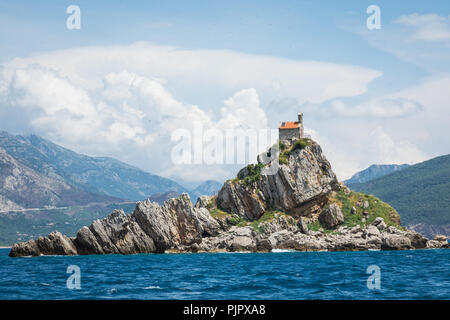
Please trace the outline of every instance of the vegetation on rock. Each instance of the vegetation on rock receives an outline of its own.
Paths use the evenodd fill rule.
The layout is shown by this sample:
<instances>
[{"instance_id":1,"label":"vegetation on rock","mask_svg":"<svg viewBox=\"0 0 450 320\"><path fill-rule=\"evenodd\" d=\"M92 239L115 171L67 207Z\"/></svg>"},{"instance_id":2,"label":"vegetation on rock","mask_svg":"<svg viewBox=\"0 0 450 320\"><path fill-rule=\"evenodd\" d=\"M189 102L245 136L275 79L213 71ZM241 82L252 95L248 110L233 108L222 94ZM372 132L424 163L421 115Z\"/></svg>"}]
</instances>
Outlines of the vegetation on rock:
<instances>
[{"instance_id":1,"label":"vegetation on rock","mask_svg":"<svg viewBox=\"0 0 450 320\"><path fill-rule=\"evenodd\" d=\"M296 140L294 144L289 147L288 147L282 142L279 143L280 150L279 159L279 163L282 164L287 164L288 162L288 158L291 153L296 150L301 150L312 144L312 140L308 138L303 138Z\"/></svg>"},{"instance_id":2,"label":"vegetation on rock","mask_svg":"<svg viewBox=\"0 0 450 320\"><path fill-rule=\"evenodd\" d=\"M442 156L414 165L365 183L353 184L350 189L375 195L384 201L388 203L398 211L401 217L403 225L407 225L421 223L426 223L432 225L445 225L450 224L450 197L447 196L450 192L450 155Z\"/></svg>"},{"instance_id":3,"label":"vegetation on rock","mask_svg":"<svg viewBox=\"0 0 450 320\"><path fill-rule=\"evenodd\" d=\"M376 218L379 217L383 218L387 226L392 226L403 231L404 229L400 224L400 216L395 209L388 204L382 201L378 198L372 195L368 195L360 192L355 192L351 191L346 193L344 188L336 192L331 193L328 200L330 204L335 203L340 207L344 217L344 221L343 226L354 227L357 225L364 226L371 225ZM307 225L310 230L317 231L322 228L326 232L333 232L325 228L316 220ZM365 203L368 204L367 208L363 208ZM355 208L355 212L352 213L352 208Z\"/></svg>"}]
</instances>

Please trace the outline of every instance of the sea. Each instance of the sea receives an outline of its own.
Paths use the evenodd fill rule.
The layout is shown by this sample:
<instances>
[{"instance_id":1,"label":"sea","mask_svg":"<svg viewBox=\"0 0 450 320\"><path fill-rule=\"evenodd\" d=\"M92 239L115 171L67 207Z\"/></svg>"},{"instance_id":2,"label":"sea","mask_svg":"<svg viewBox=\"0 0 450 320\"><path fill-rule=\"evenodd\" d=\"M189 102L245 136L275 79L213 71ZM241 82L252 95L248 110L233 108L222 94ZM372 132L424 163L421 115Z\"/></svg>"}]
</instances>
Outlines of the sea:
<instances>
[{"instance_id":1,"label":"sea","mask_svg":"<svg viewBox=\"0 0 450 320\"><path fill-rule=\"evenodd\" d=\"M284 251L268 253L219 253L173 254L103 255L75 256L48 256L12 258L8 257L9 249L0 249L0 299L195 299L296 299L337 299L341 300L360 299L450 299L450 249L398 251L326 252L290 252Z\"/></svg>"}]
</instances>

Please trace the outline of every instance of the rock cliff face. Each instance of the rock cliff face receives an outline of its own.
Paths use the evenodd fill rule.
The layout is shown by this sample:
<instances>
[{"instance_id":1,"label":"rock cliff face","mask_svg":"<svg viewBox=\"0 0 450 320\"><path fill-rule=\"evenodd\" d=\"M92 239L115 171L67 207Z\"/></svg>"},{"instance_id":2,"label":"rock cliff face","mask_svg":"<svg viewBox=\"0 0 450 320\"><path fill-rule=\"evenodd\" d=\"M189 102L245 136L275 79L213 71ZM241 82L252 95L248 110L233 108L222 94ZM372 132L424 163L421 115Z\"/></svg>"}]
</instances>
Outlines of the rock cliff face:
<instances>
[{"instance_id":1,"label":"rock cliff face","mask_svg":"<svg viewBox=\"0 0 450 320\"><path fill-rule=\"evenodd\" d=\"M422 248L448 248L446 237L440 236L430 241L417 232L402 229L399 224L399 215L395 210L375 197L353 192L338 182L319 145L311 140L302 139L299 143L285 145L280 155L280 166L273 174L269 174L270 165L260 164L247 166L239 172L238 177L225 183L217 196L201 196L194 207L187 193L168 200L162 205L149 201L138 202L133 213L127 214L120 210L113 211L107 218L95 221L88 227L82 227L74 237L70 238L58 232L31 241L14 244L10 253L10 257L47 255L120 254L176 252L254 251L267 252L277 248L302 251L313 251L324 250L335 251L376 249L383 250L400 250Z\"/></svg>"},{"instance_id":2,"label":"rock cliff face","mask_svg":"<svg viewBox=\"0 0 450 320\"><path fill-rule=\"evenodd\" d=\"M302 232L301 228L293 224L284 216L279 216L278 218L264 224L264 230L258 233L250 227L243 227L233 226L227 231L222 233L217 237L205 238L197 250L208 252L225 251L235 251L268 252L274 249L304 251L348 251L373 250L401 250L429 248L445 248L449 246L444 236L434 240L428 240L418 233L410 231L402 231L391 226L383 231L372 225L362 227L358 225L351 228L344 226L337 228L334 233L325 233L318 231L310 231Z\"/></svg>"},{"instance_id":3,"label":"rock cliff face","mask_svg":"<svg viewBox=\"0 0 450 320\"><path fill-rule=\"evenodd\" d=\"M230 211L242 217L252 220L260 218L268 208L273 208L293 214L300 213L302 216L302 210L309 204L325 196L333 190L338 190L339 184L330 164L323 154L320 146L309 139L309 144L302 149L296 149L292 146L285 164L279 164L279 168L273 175L269 165L266 171L261 164L254 166L250 165L239 172L237 179L227 181L219 192L217 202L219 207L225 210Z\"/></svg>"},{"instance_id":4,"label":"rock cliff face","mask_svg":"<svg viewBox=\"0 0 450 320\"><path fill-rule=\"evenodd\" d=\"M74 238L67 237L58 232L53 232L48 236L16 244L11 248L10 256L66 255L85 254L123 254L146 253L160 253L170 248L184 247L201 243L203 236L216 236L221 226L211 216L206 208L194 208L188 195L184 193L180 197L167 200L162 207L150 201L138 202L134 211L131 215L127 215L121 210L115 210L107 218L95 221L88 227L82 227Z\"/></svg>"}]
</instances>

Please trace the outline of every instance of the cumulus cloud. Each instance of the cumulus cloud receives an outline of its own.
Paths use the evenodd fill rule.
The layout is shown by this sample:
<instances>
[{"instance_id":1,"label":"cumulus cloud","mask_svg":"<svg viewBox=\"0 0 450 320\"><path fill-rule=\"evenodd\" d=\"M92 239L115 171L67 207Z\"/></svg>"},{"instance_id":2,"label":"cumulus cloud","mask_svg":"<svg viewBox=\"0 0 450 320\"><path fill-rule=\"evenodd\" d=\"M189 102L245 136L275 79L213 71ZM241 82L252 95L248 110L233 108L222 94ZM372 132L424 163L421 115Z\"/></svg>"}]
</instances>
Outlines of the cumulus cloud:
<instances>
[{"instance_id":1,"label":"cumulus cloud","mask_svg":"<svg viewBox=\"0 0 450 320\"><path fill-rule=\"evenodd\" d=\"M170 161L171 134L180 127L193 133L196 125L201 125L204 130L215 128L224 129L262 129L267 128L267 120L264 112L260 107L258 94L254 88L245 89L237 92L223 102L220 118L216 120L197 106L184 103L177 100L158 79L149 78L125 71L107 74L102 78L103 88L92 90L75 85L71 80L54 70L35 65L31 65L16 70L11 74L8 94L1 97L9 104L8 108L28 112L37 111L27 124L31 130L62 144L89 154L108 154L120 157L128 156L130 162L141 160L140 166L155 169L164 174L171 176L178 175L187 180L194 178L199 179L223 178L230 173L218 166L205 170L202 166L182 165L178 166ZM206 144L202 136L194 136L194 143ZM9 117L4 111L2 119Z\"/></svg>"},{"instance_id":2,"label":"cumulus cloud","mask_svg":"<svg viewBox=\"0 0 450 320\"><path fill-rule=\"evenodd\" d=\"M219 50L188 50L145 43L137 43L127 46L97 47L78 48L38 54L25 58L16 58L4 64L0 70L0 116L3 128L15 132L34 132L79 152L101 156L113 156L151 172L173 177L181 177L186 180L225 179L233 175L236 167L213 166L175 165L169 160L174 143L170 136L176 129L183 128L193 132L195 125L200 123L204 129L266 129L271 125L263 108L266 103L275 97L291 96L301 101L310 101L317 103L339 96L351 96L365 93L369 82L382 74L378 71L358 67L311 61L298 61Z\"/></svg>"},{"instance_id":3,"label":"cumulus cloud","mask_svg":"<svg viewBox=\"0 0 450 320\"><path fill-rule=\"evenodd\" d=\"M33 64L37 64L56 70L76 84L90 89L102 88L103 76L108 73L126 71L148 77L166 80L175 96L185 96L193 102L200 100L199 96L210 97L213 92L216 102L220 101L233 93L246 88L255 88L264 99L276 96L290 96L314 102L320 102L338 96L353 96L366 92L368 83L383 74L379 71L356 66L314 61L302 61L250 54L225 50L187 50L174 47L153 45L148 43L136 43L128 46L88 47L56 51L13 60L5 65L4 73L7 77L18 68Z\"/></svg>"},{"instance_id":4,"label":"cumulus cloud","mask_svg":"<svg viewBox=\"0 0 450 320\"><path fill-rule=\"evenodd\" d=\"M428 154L422 151L413 140L401 137L391 127L367 123L353 122L351 127L344 124L337 126L333 126L333 134L325 132L320 134L316 131L311 133L312 137L321 144L325 154L333 166L333 168L341 181L349 178L356 172L364 169L373 164L412 164L423 161L429 158Z\"/></svg>"},{"instance_id":5,"label":"cumulus cloud","mask_svg":"<svg viewBox=\"0 0 450 320\"><path fill-rule=\"evenodd\" d=\"M232 177L242 165L173 164L170 154L177 142L172 140L173 131L181 128L193 133L199 123L205 132L210 129L260 129L277 128L278 121L295 119L297 112L303 111L307 133L321 144L339 178L344 179L374 163L413 163L450 150L450 142L442 138L448 135L449 114L448 109L450 76L429 79L419 85L373 99L355 103L349 103L349 99L367 91L368 84L382 73L370 69L309 61L296 61L225 51L203 50L189 50L140 43L127 46L80 48L46 53L8 61L0 70L0 122L4 130L15 132L34 132L73 150L95 156L111 156L154 173L190 181L213 179L223 180ZM193 135L193 144L208 144L201 137ZM251 162L256 154L251 154L247 159Z\"/></svg>"},{"instance_id":6,"label":"cumulus cloud","mask_svg":"<svg viewBox=\"0 0 450 320\"><path fill-rule=\"evenodd\" d=\"M394 100L403 99L416 102L422 108L417 112L413 112L407 116L388 118L366 118L340 117L338 121L334 121L333 117L326 118L316 115L310 120L305 112L305 118L315 131L310 135L320 142L326 155L332 164L335 171L342 180L348 178L355 172L366 168L372 164L407 163L412 164L426 160L433 157L449 153L450 147L450 140L445 138L449 135L448 124L450 120L448 101L450 101L450 75L428 78L419 84L385 96L385 98Z\"/></svg>"}]
</instances>

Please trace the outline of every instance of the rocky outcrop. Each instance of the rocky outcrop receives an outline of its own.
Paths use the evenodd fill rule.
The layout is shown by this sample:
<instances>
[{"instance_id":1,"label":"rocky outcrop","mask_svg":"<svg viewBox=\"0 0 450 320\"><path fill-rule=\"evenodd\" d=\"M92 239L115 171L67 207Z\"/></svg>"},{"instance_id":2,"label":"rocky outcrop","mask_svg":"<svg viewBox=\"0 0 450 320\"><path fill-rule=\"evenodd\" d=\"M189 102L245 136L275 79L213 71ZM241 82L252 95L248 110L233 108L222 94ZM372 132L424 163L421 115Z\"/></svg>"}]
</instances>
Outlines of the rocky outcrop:
<instances>
[{"instance_id":1,"label":"rocky outcrop","mask_svg":"<svg viewBox=\"0 0 450 320\"><path fill-rule=\"evenodd\" d=\"M436 235L434 238L426 243L426 248L449 248L449 244L446 236L442 235Z\"/></svg>"},{"instance_id":2,"label":"rocky outcrop","mask_svg":"<svg viewBox=\"0 0 450 320\"><path fill-rule=\"evenodd\" d=\"M46 237L40 237L36 240L15 244L10 252L10 256L14 257L21 256L27 256L50 255L73 255L77 254L77 250L74 245L73 240L64 235L59 232L52 232Z\"/></svg>"},{"instance_id":3,"label":"rocky outcrop","mask_svg":"<svg viewBox=\"0 0 450 320\"><path fill-rule=\"evenodd\" d=\"M9 256L67 255L84 254L126 254L163 252L170 248L185 247L200 243L203 237L218 235L220 226L205 208L194 208L187 194L183 194L179 197L168 200L161 206L150 201L138 202L134 211L131 215L127 215L121 210L115 210L107 218L95 221L88 227L82 227L74 238L67 237L58 232L53 232L48 236L13 245Z\"/></svg>"},{"instance_id":4,"label":"rocky outcrop","mask_svg":"<svg viewBox=\"0 0 450 320\"><path fill-rule=\"evenodd\" d=\"M377 227L380 231L386 229L387 227L387 226L383 218L379 217L378 217L374 220L373 225L373 226Z\"/></svg>"},{"instance_id":5,"label":"rocky outcrop","mask_svg":"<svg viewBox=\"0 0 450 320\"><path fill-rule=\"evenodd\" d=\"M431 225L427 223L421 223L417 224L410 224L406 226L408 229L413 230L420 233L429 238L432 238L437 235L442 235L446 236L450 239L450 224L436 225Z\"/></svg>"},{"instance_id":6,"label":"rocky outcrop","mask_svg":"<svg viewBox=\"0 0 450 320\"><path fill-rule=\"evenodd\" d=\"M293 149L287 156L286 164L277 164L249 166L241 170L236 179L227 181L218 193L217 203L220 208L251 220L260 218L269 207L294 214L300 213L305 205L326 195L330 192L339 188L339 184L328 161L323 154L320 145L310 140L308 145L302 149ZM278 170L270 170L275 165L279 165Z\"/></svg>"},{"instance_id":7,"label":"rocky outcrop","mask_svg":"<svg viewBox=\"0 0 450 320\"><path fill-rule=\"evenodd\" d=\"M344 216L339 206L333 203L322 211L318 218L320 222L324 227L328 229L332 229L341 224L344 222Z\"/></svg>"},{"instance_id":8,"label":"rocky outcrop","mask_svg":"<svg viewBox=\"0 0 450 320\"><path fill-rule=\"evenodd\" d=\"M217 196L200 196L194 207L187 193L165 201L162 205L148 200L137 203L134 211L130 215L116 209L105 219L95 221L88 227L81 228L74 237L70 238L58 232L26 242L14 244L9 256L67 255L84 254L132 254L137 253L242 251L257 252L269 252L273 250L320 251L399 250L431 248L448 248L446 236L438 236L430 241L417 232L406 230L399 226L399 215L393 208L372 196L354 193L344 186L339 184L320 148L314 141L303 141L302 147L289 146L278 171L271 174L266 170L268 166L261 164L249 166L240 171L237 178L225 183Z\"/></svg>"},{"instance_id":9,"label":"rocky outcrop","mask_svg":"<svg viewBox=\"0 0 450 320\"><path fill-rule=\"evenodd\" d=\"M305 234L308 234L309 230L308 229L307 224L304 218L302 217L301 216L298 220L297 224L299 231Z\"/></svg>"},{"instance_id":10,"label":"rocky outcrop","mask_svg":"<svg viewBox=\"0 0 450 320\"><path fill-rule=\"evenodd\" d=\"M267 252L277 249L284 250L307 251L349 251L374 250L397 250L418 249L423 248L423 243L409 240L416 233L409 231L404 231L391 227L381 232L375 226L369 225L363 228L357 226L350 228L343 226L337 228L334 233L324 233L317 231L310 231L306 234L300 231L298 227L289 223L283 216L267 223L263 232L257 233L250 227L233 227L229 230L222 233L217 237L204 238L198 249L199 252L235 251L248 251ZM426 240L430 243L428 246L443 248L444 244L435 240Z\"/></svg>"},{"instance_id":11,"label":"rocky outcrop","mask_svg":"<svg viewBox=\"0 0 450 320\"><path fill-rule=\"evenodd\" d=\"M339 226L329 233L304 229L302 216L298 221L284 215L260 224L258 230L251 226L233 226L225 230L207 213L190 205L186 194L179 198L170 200L161 207L149 201L138 203L135 210L130 216L118 210L103 220L96 220L91 226L81 228L75 238L69 238L58 232L53 232L49 236L14 245L9 256L65 255L84 254L101 254L116 253L121 254L171 252L234 252L238 251L257 252L269 252L275 249L302 251L350 251L373 250L401 250L431 248L448 248L447 239L441 235L430 241L414 231L402 230L390 226L381 230L373 225L349 227Z\"/></svg>"}]
</instances>

